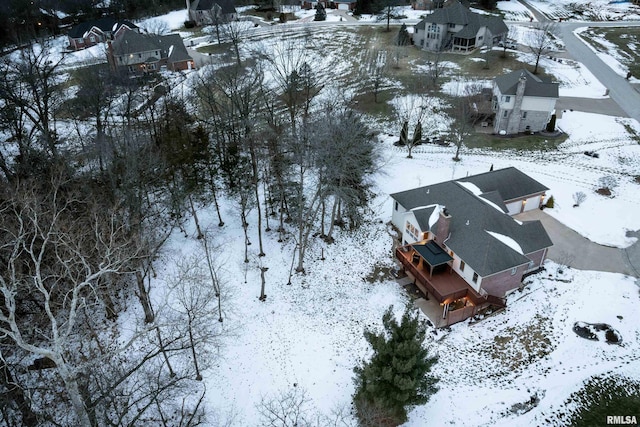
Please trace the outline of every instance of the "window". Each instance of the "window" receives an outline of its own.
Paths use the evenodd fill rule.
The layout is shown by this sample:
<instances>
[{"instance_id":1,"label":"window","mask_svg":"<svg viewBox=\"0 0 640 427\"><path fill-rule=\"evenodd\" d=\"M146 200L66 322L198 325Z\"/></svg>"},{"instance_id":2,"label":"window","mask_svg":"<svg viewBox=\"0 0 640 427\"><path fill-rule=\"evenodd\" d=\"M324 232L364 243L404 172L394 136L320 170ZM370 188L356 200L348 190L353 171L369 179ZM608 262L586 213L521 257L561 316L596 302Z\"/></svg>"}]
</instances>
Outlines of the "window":
<instances>
[{"instance_id":1,"label":"window","mask_svg":"<svg viewBox=\"0 0 640 427\"><path fill-rule=\"evenodd\" d=\"M534 262L532 259L528 264L528 269L532 269L533 268L535 263Z\"/></svg>"},{"instance_id":2,"label":"window","mask_svg":"<svg viewBox=\"0 0 640 427\"><path fill-rule=\"evenodd\" d=\"M523 111L525 112L522 112L522 117L524 120L527 116L527 111Z\"/></svg>"},{"instance_id":3,"label":"window","mask_svg":"<svg viewBox=\"0 0 640 427\"><path fill-rule=\"evenodd\" d=\"M397 212L399 205L397 201L395 201L395 202L395 209Z\"/></svg>"},{"instance_id":4,"label":"window","mask_svg":"<svg viewBox=\"0 0 640 427\"><path fill-rule=\"evenodd\" d=\"M506 118L508 117L508 112L506 109L503 113L503 117Z\"/></svg>"},{"instance_id":5,"label":"window","mask_svg":"<svg viewBox=\"0 0 640 427\"><path fill-rule=\"evenodd\" d=\"M454 23L449 23L448 26L450 28L455 28L456 24Z\"/></svg>"},{"instance_id":6,"label":"window","mask_svg":"<svg viewBox=\"0 0 640 427\"><path fill-rule=\"evenodd\" d=\"M511 270L511 274L512 276L516 274L517 270L517 267L513 267Z\"/></svg>"},{"instance_id":7,"label":"window","mask_svg":"<svg viewBox=\"0 0 640 427\"><path fill-rule=\"evenodd\" d=\"M478 274L474 272L472 280L475 283L477 283L478 278Z\"/></svg>"},{"instance_id":8,"label":"window","mask_svg":"<svg viewBox=\"0 0 640 427\"><path fill-rule=\"evenodd\" d=\"M482 41L483 40L483 36L479 36L477 39L478 41Z\"/></svg>"},{"instance_id":9,"label":"window","mask_svg":"<svg viewBox=\"0 0 640 427\"><path fill-rule=\"evenodd\" d=\"M464 271L465 265L466 265L464 261L461 260L460 263L460 270L463 271Z\"/></svg>"},{"instance_id":10,"label":"window","mask_svg":"<svg viewBox=\"0 0 640 427\"><path fill-rule=\"evenodd\" d=\"M510 96L504 96L504 102L508 102L506 103L510 102Z\"/></svg>"},{"instance_id":11,"label":"window","mask_svg":"<svg viewBox=\"0 0 640 427\"><path fill-rule=\"evenodd\" d=\"M90 41L94 43L95 43L96 39L95 36L91 35L90 37Z\"/></svg>"},{"instance_id":12,"label":"window","mask_svg":"<svg viewBox=\"0 0 640 427\"><path fill-rule=\"evenodd\" d=\"M140 59L142 56L142 54L139 53L138 56Z\"/></svg>"}]
</instances>

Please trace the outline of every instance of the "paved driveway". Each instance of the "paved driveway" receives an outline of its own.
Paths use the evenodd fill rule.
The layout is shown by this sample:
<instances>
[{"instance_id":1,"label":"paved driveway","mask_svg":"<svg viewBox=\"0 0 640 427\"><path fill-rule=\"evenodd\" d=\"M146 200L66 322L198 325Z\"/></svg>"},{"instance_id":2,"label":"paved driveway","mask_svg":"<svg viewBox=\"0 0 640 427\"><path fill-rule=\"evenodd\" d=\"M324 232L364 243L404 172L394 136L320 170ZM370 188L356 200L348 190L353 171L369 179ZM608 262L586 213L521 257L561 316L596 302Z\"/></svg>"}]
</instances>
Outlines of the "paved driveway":
<instances>
[{"instance_id":1,"label":"paved driveway","mask_svg":"<svg viewBox=\"0 0 640 427\"><path fill-rule=\"evenodd\" d=\"M637 251L619 249L600 245L585 238L543 211L533 210L515 216L519 221L537 220L541 221L554 244L549 250L547 257L551 260L565 264L577 269L586 270L593 270L620 273L639 277L632 264L638 265Z\"/></svg>"}]
</instances>

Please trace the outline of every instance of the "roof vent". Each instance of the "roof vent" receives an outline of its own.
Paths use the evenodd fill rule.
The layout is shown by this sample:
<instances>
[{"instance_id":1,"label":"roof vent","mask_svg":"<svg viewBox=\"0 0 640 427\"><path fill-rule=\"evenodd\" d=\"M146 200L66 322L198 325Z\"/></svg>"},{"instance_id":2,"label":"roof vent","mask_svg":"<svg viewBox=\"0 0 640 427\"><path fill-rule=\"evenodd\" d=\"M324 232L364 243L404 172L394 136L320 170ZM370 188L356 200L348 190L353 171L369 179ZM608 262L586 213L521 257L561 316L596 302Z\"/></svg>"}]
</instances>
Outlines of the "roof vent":
<instances>
[{"instance_id":1,"label":"roof vent","mask_svg":"<svg viewBox=\"0 0 640 427\"><path fill-rule=\"evenodd\" d=\"M465 225L469 226L468 225L471 223L469 222L471 221L467 220Z\"/></svg>"},{"instance_id":2,"label":"roof vent","mask_svg":"<svg viewBox=\"0 0 640 427\"><path fill-rule=\"evenodd\" d=\"M430 189L428 187L426 190L426 194L429 194L430 193Z\"/></svg>"}]
</instances>

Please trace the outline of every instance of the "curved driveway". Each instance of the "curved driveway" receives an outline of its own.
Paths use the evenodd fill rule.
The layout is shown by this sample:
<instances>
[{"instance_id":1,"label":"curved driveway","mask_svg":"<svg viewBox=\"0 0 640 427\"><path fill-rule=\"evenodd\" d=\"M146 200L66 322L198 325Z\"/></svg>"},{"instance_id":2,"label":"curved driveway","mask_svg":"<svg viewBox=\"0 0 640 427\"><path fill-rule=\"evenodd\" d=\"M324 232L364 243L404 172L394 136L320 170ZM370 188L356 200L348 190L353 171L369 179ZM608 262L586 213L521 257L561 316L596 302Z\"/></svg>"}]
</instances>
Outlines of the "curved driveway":
<instances>
[{"instance_id":1,"label":"curved driveway","mask_svg":"<svg viewBox=\"0 0 640 427\"><path fill-rule=\"evenodd\" d=\"M574 268L584 270L593 270L620 273L632 276L639 277L639 276L631 261L640 266L639 262L638 251L634 250L627 252L628 250L604 246L590 241L543 211L533 210L515 216L516 219L523 221L540 220L552 241L554 245L548 250L547 258Z\"/></svg>"}]
</instances>

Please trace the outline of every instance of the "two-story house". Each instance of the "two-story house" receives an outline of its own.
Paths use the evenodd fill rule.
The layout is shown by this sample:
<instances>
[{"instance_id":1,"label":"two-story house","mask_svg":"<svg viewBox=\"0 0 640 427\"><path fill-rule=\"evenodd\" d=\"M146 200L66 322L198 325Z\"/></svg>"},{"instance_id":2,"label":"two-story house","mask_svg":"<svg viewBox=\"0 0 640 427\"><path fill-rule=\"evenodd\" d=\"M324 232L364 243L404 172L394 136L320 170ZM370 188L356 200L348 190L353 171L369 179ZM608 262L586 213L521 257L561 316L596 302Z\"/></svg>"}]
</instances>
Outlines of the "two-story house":
<instances>
[{"instance_id":1,"label":"two-story house","mask_svg":"<svg viewBox=\"0 0 640 427\"><path fill-rule=\"evenodd\" d=\"M494 78L492 108L495 113L494 126L494 133L503 134L514 134L522 132L535 132L543 130L548 123L555 109L555 105L559 96L558 83L544 81L525 69L521 69Z\"/></svg>"},{"instance_id":2,"label":"two-story house","mask_svg":"<svg viewBox=\"0 0 640 427\"><path fill-rule=\"evenodd\" d=\"M414 37L414 44L427 51L442 51L449 50L466 52L485 45L492 46L501 40L506 39L508 28L502 19L498 16L481 14L472 12L457 0L448 6L436 10L424 18L415 26Z\"/></svg>"},{"instance_id":3,"label":"two-story house","mask_svg":"<svg viewBox=\"0 0 640 427\"><path fill-rule=\"evenodd\" d=\"M541 268L552 243L540 221L517 221L511 216L525 211L539 208L548 188L514 167L503 169L392 194L394 202L392 222L402 233L402 244L396 251L396 256L406 272L412 276L420 290L436 299L443 307L444 324L451 324L474 315L480 309L491 305L503 306L506 293L519 287L525 274Z\"/></svg>"},{"instance_id":4,"label":"two-story house","mask_svg":"<svg viewBox=\"0 0 640 427\"><path fill-rule=\"evenodd\" d=\"M163 66L172 71L186 70L195 68L194 61L188 53L181 37L177 34L162 35L148 34L142 34L132 31L125 31L108 44L107 59L113 72L144 73L158 71Z\"/></svg>"},{"instance_id":5,"label":"two-story house","mask_svg":"<svg viewBox=\"0 0 640 427\"><path fill-rule=\"evenodd\" d=\"M126 20L120 21L110 17L104 17L99 19L81 23L73 27L68 33L69 48L76 51L82 49L96 45L113 39L118 32L128 30L139 31L138 27L134 24Z\"/></svg>"},{"instance_id":6,"label":"two-story house","mask_svg":"<svg viewBox=\"0 0 640 427\"><path fill-rule=\"evenodd\" d=\"M187 11L190 20L195 22L197 26L216 24L233 21L237 19L237 14L233 0L187 0Z\"/></svg>"}]
</instances>

